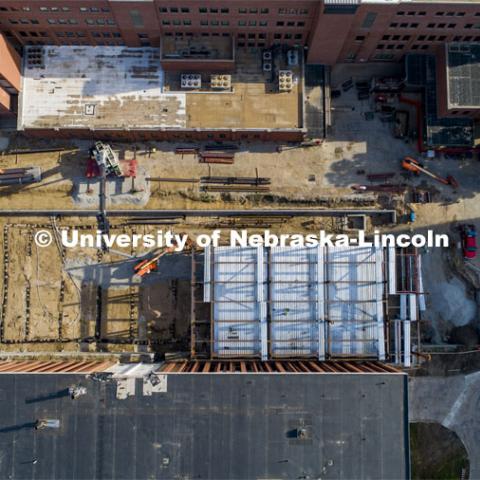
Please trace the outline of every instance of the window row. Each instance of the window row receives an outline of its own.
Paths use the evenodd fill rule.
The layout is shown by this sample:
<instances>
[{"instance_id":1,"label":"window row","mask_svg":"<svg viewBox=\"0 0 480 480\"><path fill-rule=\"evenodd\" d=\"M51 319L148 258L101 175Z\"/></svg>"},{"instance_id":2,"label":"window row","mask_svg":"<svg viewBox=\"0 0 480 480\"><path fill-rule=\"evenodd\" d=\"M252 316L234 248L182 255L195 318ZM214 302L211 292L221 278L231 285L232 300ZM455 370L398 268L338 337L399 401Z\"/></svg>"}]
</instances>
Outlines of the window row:
<instances>
[{"instance_id":1,"label":"window row","mask_svg":"<svg viewBox=\"0 0 480 480\"><path fill-rule=\"evenodd\" d=\"M39 7L39 11L44 12L50 12L54 13L59 12L70 12L71 8L67 6L58 7L54 6L50 7L44 6ZM79 10L83 13L89 12L90 13L99 13L101 12L106 13L110 12L110 8L106 7L80 7ZM20 8L10 7L0 7L0 11L20 11ZM25 6L21 8L21 11L29 12L33 9L29 6Z\"/></svg>"},{"instance_id":2,"label":"window row","mask_svg":"<svg viewBox=\"0 0 480 480\"><path fill-rule=\"evenodd\" d=\"M79 23L77 19L73 18L68 19L62 18L50 18L52 19L47 19L47 23L51 25L65 25L69 24L72 25L76 25ZM111 19L98 18L96 19L86 19L85 22L88 25L116 25L115 21ZM9 24L39 24L39 21L35 19L27 20L29 19L9 19Z\"/></svg>"},{"instance_id":3,"label":"window row","mask_svg":"<svg viewBox=\"0 0 480 480\"><path fill-rule=\"evenodd\" d=\"M464 12L459 12L449 11L445 12L443 11L439 11L435 13L435 16L447 16L451 17L455 16L460 17L464 16L467 14ZM422 16L426 16L427 13L424 11L398 11L396 14L400 16L416 16L414 15Z\"/></svg>"},{"instance_id":4,"label":"window row","mask_svg":"<svg viewBox=\"0 0 480 480\"><path fill-rule=\"evenodd\" d=\"M226 7L199 7L197 11L201 14L213 13L214 14L218 13L225 14L230 13L230 8ZM268 8L237 8L237 14L270 14L270 9ZM307 9L285 8L278 8L278 14L283 15L306 15L309 13ZM189 7L160 7L159 9L160 13L189 13L193 10Z\"/></svg>"},{"instance_id":5,"label":"window row","mask_svg":"<svg viewBox=\"0 0 480 480\"><path fill-rule=\"evenodd\" d=\"M253 20L240 20L236 23L240 27L269 27L269 22L265 20L259 20L261 21ZM230 20L204 20L200 20L199 25L204 27L211 26L219 26L226 27L230 26ZM171 20L167 19L162 19L162 25L167 26L173 25L174 26L181 26L179 25L189 26L194 25L190 19L182 19L184 20L176 19ZM301 28L305 26L305 22L302 21L298 22L290 21L286 22L282 21L277 21L274 26L281 27L294 28L296 27Z\"/></svg>"}]
</instances>

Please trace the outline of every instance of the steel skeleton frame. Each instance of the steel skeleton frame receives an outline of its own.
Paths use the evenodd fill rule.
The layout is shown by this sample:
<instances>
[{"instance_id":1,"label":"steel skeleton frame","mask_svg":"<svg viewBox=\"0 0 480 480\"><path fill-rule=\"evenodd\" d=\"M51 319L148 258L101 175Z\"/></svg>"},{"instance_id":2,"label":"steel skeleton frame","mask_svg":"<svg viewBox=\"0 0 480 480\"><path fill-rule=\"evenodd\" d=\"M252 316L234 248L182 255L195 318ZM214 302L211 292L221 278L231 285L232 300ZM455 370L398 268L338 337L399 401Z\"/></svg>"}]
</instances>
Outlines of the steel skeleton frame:
<instances>
[{"instance_id":1,"label":"steel skeleton frame","mask_svg":"<svg viewBox=\"0 0 480 480\"><path fill-rule=\"evenodd\" d=\"M272 262L272 250L265 248L266 254L261 260L261 270L267 272L261 274L268 288L262 292L268 297L259 303L259 278L257 274L257 296L253 299L239 298L233 299L217 298L212 290L225 284L241 288L245 285L252 285L254 281L234 278L226 280L212 279L215 268L226 263L235 266L235 261L225 262L217 258L213 259L210 250L205 248L204 261L204 291L203 301L211 303L211 337L209 341L211 358L222 358L217 348L215 334L215 324L235 326L238 322L260 325L259 333L246 342L250 351L248 356L260 357L266 361L266 348L270 358L299 358L312 357L322 360L326 358L377 358L383 361L386 357L384 324L387 318L385 286L385 259L381 251L371 249L372 260L368 257L360 261L332 261L327 248L310 248L315 254L315 259L310 258L306 261L286 261L275 258ZM352 338L337 338L335 342L337 346L337 353L332 347L331 333L333 320L329 315L330 304L339 305L343 303L354 307L353 311L372 309L372 319L367 321L354 317L343 317L340 322L344 329L351 329L357 325L360 332L366 331L366 325L370 325L371 332L375 332L374 336L357 336L354 340L358 346L353 353L348 347ZM348 279L337 278L333 283L337 286L346 285L349 289L363 287L372 289L372 298L331 298L328 293L328 286L332 284L329 274L330 267L336 265L355 266L370 266L375 277L364 279L360 278ZM266 304L267 314L259 318L255 317L249 320L232 317L219 319L215 317L215 307L221 304L239 303L250 308ZM275 315L275 308L280 306L287 309L302 307L313 312L308 319L282 319ZM304 273L307 277L288 280L272 276L272 269L281 265L285 265L287 269L295 264L300 270L296 273ZM289 286L293 289L304 286L307 298L283 298L279 300L274 294L276 289ZM235 345L241 341L244 348L245 338L222 338L221 342L227 349L229 358L240 358L245 356L245 351L235 350ZM300 326L301 335L275 337L275 329L285 330L288 326L294 330ZM249 261L242 262L236 266L244 268L250 265L259 265L258 257ZM373 342L378 346L374 351L368 348ZM192 288L196 288L200 282L192 283ZM307 334L301 330L311 328ZM312 273L312 266L317 269ZM302 267L308 270L302 272ZM312 294L314 288L316 293Z\"/></svg>"}]
</instances>

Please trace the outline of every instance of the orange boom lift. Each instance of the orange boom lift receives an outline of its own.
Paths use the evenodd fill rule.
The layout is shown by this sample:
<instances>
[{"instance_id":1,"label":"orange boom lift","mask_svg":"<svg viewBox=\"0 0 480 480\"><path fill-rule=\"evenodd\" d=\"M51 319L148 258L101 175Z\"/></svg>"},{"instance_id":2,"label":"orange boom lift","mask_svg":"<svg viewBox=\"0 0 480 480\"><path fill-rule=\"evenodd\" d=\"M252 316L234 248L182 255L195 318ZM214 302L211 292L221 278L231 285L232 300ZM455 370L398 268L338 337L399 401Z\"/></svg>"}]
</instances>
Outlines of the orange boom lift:
<instances>
[{"instance_id":1,"label":"orange boom lift","mask_svg":"<svg viewBox=\"0 0 480 480\"><path fill-rule=\"evenodd\" d=\"M423 165L419 162L413 158L408 156L403 159L402 164L402 168L413 173L418 174L422 173L429 176L439 182L445 185L449 185L453 187L453 188L457 188L459 185L453 176L449 175L445 178L441 177L438 175L430 171Z\"/></svg>"}]
</instances>

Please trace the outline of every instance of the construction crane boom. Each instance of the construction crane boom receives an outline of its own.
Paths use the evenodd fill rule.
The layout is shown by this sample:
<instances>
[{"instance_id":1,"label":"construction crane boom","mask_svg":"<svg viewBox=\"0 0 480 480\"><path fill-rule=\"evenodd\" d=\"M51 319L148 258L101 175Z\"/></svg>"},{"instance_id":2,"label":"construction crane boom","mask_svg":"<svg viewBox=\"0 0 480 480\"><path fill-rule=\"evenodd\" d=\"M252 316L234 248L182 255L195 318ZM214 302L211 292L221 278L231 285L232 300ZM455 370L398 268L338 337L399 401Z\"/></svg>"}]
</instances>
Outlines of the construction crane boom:
<instances>
[{"instance_id":1,"label":"construction crane boom","mask_svg":"<svg viewBox=\"0 0 480 480\"><path fill-rule=\"evenodd\" d=\"M407 156L403 159L402 164L402 168L408 171L412 172L416 174L422 173L428 176L445 185L449 185L455 188L458 187L458 183L453 176L449 175L445 178L442 177L430 171L423 165L415 159Z\"/></svg>"}]
</instances>

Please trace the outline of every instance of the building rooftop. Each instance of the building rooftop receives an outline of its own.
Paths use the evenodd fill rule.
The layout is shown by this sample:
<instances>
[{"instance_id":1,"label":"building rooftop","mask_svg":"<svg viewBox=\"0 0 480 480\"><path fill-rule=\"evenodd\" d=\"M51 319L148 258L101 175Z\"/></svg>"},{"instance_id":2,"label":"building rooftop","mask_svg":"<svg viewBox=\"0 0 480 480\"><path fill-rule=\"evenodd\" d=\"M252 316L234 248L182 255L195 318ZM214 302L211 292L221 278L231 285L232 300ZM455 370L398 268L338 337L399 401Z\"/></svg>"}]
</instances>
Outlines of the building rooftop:
<instances>
[{"instance_id":1,"label":"building rooftop","mask_svg":"<svg viewBox=\"0 0 480 480\"><path fill-rule=\"evenodd\" d=\"M446 45L447 53L447 74L448 96L448 104L449 108L480 108L480 44L451 43Z\"/></svg>"},{"instance_id":2,"label":"building rooftop","mask_svg":"<svg viewBox=\"0 0 480 480\"><path fill-rule=\"evenodd\" d=\"M424 89L424 99L425 125L424 140L426 145L430 147L473 147L474 137L473 123L472 119L463 117L439 117L437 103L437 84L436 75L437 63L435 55L415 54L407 54L405 58L406 72L406 83L410 86Z\"/></svg>"},{"instance_id":3,"label":"building rooftop","mask_svg":"<svg viewBox=\"0 0 480 480\"><path fill-rule=\"evenodd\" d=\"M132 378L135 391L124 399L118 398L117 381L96 381L83 375L60 374L0 374L1 407L0 412L0 438L3 454L0 464L0 478L36 478L41 479L90 478L107 479L158 478L219 479L370 478L395 479L409 478L407 376L403 374L169 374L160 391L145 394L145 380ZM59 428L35 430L33 426L37 419L59 419ZM86 386L87 393L73 401L66 390L73 385Z\"/></svg>"},{"instance_id":4,"label":"building rooftop","mask_svg":"<svg viewBox=\"0 0 480 480\"><path fill-rule=\"evenodd\" d=\"M27 47L23 72L23 91L19 104L19 129L59 128L104 129L114 130L133 129L145 130L152 129L302 129L302 93L301 66L289 67L293 72L293 88L289 91L279 92L277 74L262 71L262 53L244 49L237 50L235 71L227 72L231 77L231 88L215 91L210 86L212 72L201 74L201 87L189 90L181 89L181 73L193 74L197 72L165 72L161 66L159 49L152 48L48 46L44 47ZM285 55L279 54L274 60L274 72L286 67Z\"/></svg>"}]
</instances>

